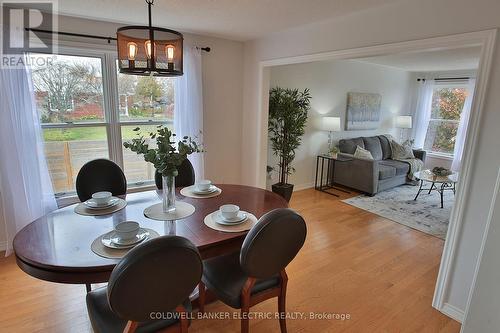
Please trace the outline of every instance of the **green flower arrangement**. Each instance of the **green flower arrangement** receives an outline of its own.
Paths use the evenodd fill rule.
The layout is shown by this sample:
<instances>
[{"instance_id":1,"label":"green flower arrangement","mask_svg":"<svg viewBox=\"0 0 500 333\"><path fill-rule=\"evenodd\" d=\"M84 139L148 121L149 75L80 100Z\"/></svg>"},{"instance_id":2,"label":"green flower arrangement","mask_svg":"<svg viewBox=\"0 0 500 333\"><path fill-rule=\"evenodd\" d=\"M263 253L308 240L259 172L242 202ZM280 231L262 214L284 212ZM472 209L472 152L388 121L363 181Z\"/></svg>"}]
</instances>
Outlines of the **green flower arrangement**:
<instances>
[{"instance_id":1,"label":"green flower arrangement","mask_svg":"<svg viewBox=\"0 0 500 333\"><path fill-rule=\"evenodd\" d=\"M333 147L329 148L329 153L332 157L333 156L337 155L340 151L339 147L335 146L331 146Z\"/></svg>"},{"instance_id":2,"label":"green flower arrangement","mask_svg":"<svg viewBox=\"0 0 500 333\"><path fill-rule=\"evenodd\" d=\"M176 144L176 135L169 129L163 125L159 125L156 132L149 132L148 135L151 140L156 140L156 148L151 148L147 142L145 137L141 134L139 126L132 131L137 132L138 138L134 138L129 142L123 142L124 147L138 154L144 156L144 160L153 164L157 171L164 176L177 176L178 172L177 169L188 156L194 153L198 153L203 152L201 144L191 137L185 136Z\"/></svg>"}]
</instances>

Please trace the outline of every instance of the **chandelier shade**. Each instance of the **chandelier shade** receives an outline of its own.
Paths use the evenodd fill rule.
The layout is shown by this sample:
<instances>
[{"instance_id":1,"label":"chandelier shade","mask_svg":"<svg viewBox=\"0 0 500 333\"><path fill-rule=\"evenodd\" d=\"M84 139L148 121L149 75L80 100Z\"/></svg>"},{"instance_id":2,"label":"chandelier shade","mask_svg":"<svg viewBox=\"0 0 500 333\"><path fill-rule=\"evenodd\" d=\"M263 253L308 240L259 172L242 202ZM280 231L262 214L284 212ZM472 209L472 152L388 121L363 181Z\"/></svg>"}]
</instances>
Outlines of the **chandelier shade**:
<instances>
[{"instance_id":1,"label":"chandelier shade","mask_svg":"<svg viewBox=\"0 0 500 333\"><path fill-rule=\"evenodd\" d=\"M128 26L122 27L117 30L117 40L118 62L120 73L140 75L169 76L179 76L183 75L183 35L176 31L168 29L155 27L151 26L151 9L152 1L145 1L148 3L149 15L149 26Z\"/></svg>"}]
</instances>

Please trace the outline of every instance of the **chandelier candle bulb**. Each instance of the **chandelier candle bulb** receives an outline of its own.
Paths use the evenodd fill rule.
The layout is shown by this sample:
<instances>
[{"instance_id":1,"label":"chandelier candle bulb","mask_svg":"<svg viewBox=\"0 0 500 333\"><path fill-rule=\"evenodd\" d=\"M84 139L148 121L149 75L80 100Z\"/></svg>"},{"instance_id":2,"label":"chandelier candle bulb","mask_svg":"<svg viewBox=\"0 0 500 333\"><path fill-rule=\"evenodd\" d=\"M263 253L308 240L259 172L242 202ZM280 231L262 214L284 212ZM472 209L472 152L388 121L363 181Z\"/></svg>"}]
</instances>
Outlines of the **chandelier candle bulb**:
<instances>
[{"instance_id":1,"label":"chandelier candle bulb","mask_svg":"<svg viewBox=\"0 0 500 333\"><path fill-rule=\"evenodd\" d=\"M152 41L148 40L145 43L145 49L146 55L148 59L151 59L152 55L151 42Z\"/></svg>"},{"instance_id":2,"label":"chandelier candle bulb","mask_svg":"<svg viewBox=\"0 0 500 333\"><path fill-rule=\"evenodd\" d=\"M169 70L173 70L174 68L174 53L175 47L172 45L167 45L165 48L165 50L167 58L167 65Z\"/></svg>"},{"instance_id":3,"label":"chandelier candle bulb","mask_svg":"<svg viewBox=\"0 0 500 333\"><path fill-rule=\"evenodd\" d=\"M127 44L128 54L128 59L130 69L135 67L135 60L137 53L137 44L134 42L130 42Z\"/></svg>"}]
</instances>

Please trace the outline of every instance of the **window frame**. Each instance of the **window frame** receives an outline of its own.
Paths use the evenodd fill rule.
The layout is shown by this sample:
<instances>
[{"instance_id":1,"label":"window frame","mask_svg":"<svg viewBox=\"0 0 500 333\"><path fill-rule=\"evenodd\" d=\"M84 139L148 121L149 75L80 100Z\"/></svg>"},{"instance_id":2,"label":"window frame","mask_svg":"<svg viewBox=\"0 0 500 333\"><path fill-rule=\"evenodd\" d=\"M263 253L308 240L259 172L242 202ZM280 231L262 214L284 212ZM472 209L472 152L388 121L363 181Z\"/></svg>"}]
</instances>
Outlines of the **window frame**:
<instances>
[{"instance_id":1,"label":"window frame","mask_svg":"<svg viewBox=\"0 0 500 333\"><path fill-rule=\"evenodd\" d=\"M89 48L83 45L79 46L70 46L77 43L67 42L68 45L59 45L56 55L99 58L101 62L103 93L104 120L100 121L53 123L41 123L41 129L58 128L105 127L106 131L109 159L113 161L124 170L124 167L121 126L167 125L174 121L144 120L120 121L118 87L118 79L116 62L118 58L116 49L99 45ZM155 185L154 179L127 183L127 193L139 192L154 189ZM59 206L65 206L79 201L75 191L67 192L55 193L56 200Z\"/></svg>"},{"instance_id":2,"label":"window frame","mask_svg":"<svg viewBox=\"0 0 500 333\"><path fill-rule=\"evenodd\" d=\"M433 88L432 97L434 99L434 94L436 90L446 88L463 88L467 91L467 80L449 80L442 82L436 82ZM436 151L430 149L426 152L431 156L452 160L454 156L453 153L447 153ZM454 123L459 124L460 120L445 119L437 118L432 118L432 110L431 113L431 118L429 118L428 128L432 122L443 123ZM427 139L427 132L425 137ZM426 149L424 144L424 149Z\"/></svg>"}]
</instances>

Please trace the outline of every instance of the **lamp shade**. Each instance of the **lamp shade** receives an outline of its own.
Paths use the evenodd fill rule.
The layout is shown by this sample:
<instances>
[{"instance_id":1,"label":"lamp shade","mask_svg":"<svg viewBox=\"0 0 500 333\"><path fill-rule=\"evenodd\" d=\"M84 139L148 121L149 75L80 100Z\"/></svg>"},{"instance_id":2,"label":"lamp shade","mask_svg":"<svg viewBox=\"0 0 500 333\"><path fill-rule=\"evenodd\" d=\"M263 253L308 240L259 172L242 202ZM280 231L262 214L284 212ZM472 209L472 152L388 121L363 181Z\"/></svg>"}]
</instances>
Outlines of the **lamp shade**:
<instances>
[{"instance_id":1,"label":"lamp shade","mask_svg":"<svg viewBox=\"0 0 500 333\"><path fill-rule=\"evenodd\" d=\"M340 122L340 118L338 117L323 117L322 120L322 124L323 130L328 131L340 131L341 129Z\"/></svg>"},{"instance_id":2,"label":"lamp shade","mask_svg":"<svg viewBox=\"0 0 500 333\"><path fill-rule=\"evenodd\" d=\"M413 128L412 127L412 117L410 116L398 116L396 117L395 126L396 128L409 129Z\"/></svg>"}]
</instances>

